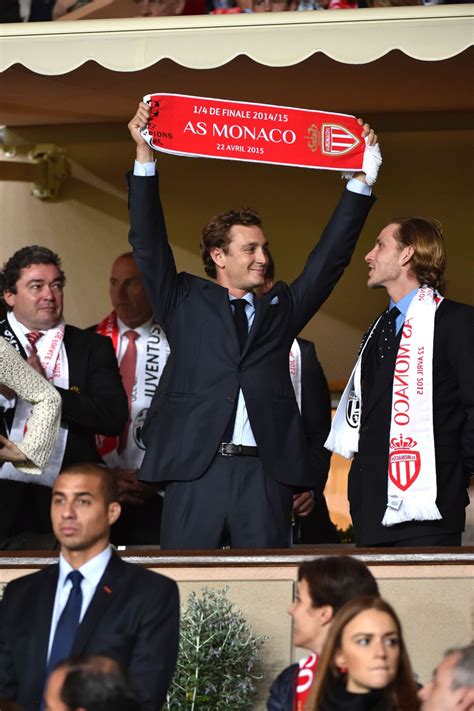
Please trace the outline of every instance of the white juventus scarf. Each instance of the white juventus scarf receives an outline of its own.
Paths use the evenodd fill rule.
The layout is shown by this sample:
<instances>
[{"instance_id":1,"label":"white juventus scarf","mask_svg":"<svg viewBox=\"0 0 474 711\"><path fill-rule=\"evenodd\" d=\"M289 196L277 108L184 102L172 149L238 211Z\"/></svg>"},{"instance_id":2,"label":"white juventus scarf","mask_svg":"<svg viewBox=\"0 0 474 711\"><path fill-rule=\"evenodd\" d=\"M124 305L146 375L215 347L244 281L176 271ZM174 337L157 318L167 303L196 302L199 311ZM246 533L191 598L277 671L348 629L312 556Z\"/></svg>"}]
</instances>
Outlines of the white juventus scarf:
<instances>
[{"instance_id":1,"label":"white juventus scarf","mask_svg":"<svg viewBox=\"0 0 474 711\"><path fill-rule=\"evenodd\" d=\"M63 343L65 324L62 320L57 327L46 330L36 346L39 359L49 382L64 389L69 389L69 375L67 354ZM46 467L40 476L31 476L19 470L10 463L5 463L0 470L0 478L26 482L32 482L51 487L56 479L61 467L67 442L68 432L68 425L61 424L58 436L53 451ZM32 411L32 405L26 401L17 399L14 417L9 437L14 441L19 441L23 438L27 423ZM8 312L7 319L13 332L26 353L30 354L31 348L23 329L12 312Z\"/></svg>"},{"instance_id":2,"label":"white juventus scarf","mask_svg":"<svg viewBox=\"0 0 474 711\"><path fill-rule=\"evenodd\" d=\"M435 312L443 298L426 286L422 286L409 305L395 362L392 390L392 406L389 445L387 508L381 524L388 526L411 520L431 520L442 519L436 504L437 489L433 427L432 394L432 368ZM361 407L361 372L362 354L375 328L375 323L359 355L358 360L340 401L329 436L325 444L328 449L351 459L358 450L359 430Z\"/></svg>"},{"instance_id":3,"label":"white juventus scarf","mask_svg":"<svg viewBox=\"0 0 474 711\"><path fill-rule=\"evenodd\" d=\"M290 377L299 409L301 413L302 404L301 383L301 350L298 341L294 339L289 355L289 367Z\"/></svg>"},{"instance_id":4,"label":"white juventus scarf","mask_svg":"<svg viewBox=\"0 0 474 711\"><path fill-rule=\"evenodd\" d=\"M136 380L132 395L130 419L126 447L120 454L118 451L119 437L96 435L97 450L109 467L131 468L135 469L140 467L144 456L145 446L141 439L141 431L149 408L165 365L170 353L170 348L165 333L159 324L153 322L150 326L146 346L144 358L138 358ZM120 340L119 327L116 314L113 310L97 327L96 332L111 338L116 355L119 353Z\"/></svg>"}]
</instances>

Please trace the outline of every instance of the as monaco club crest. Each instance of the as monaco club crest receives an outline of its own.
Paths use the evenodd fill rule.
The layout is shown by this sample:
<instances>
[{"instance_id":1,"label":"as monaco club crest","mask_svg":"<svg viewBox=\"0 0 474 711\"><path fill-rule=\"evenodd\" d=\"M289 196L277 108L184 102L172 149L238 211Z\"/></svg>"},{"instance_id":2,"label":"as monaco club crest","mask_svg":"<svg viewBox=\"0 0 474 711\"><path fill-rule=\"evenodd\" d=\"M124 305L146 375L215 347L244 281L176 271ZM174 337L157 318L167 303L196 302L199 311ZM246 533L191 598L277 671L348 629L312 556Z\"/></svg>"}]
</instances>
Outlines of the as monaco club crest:
<instances>
[{"instance_id":1,"label":"as monaco club crest","mask_svg":"<svg viewBox=\"0 0 474 711\"><path fill-rule=\"evenodd\" d=\"M412 449L418 444L410 437L404 438L401 434L398 439L394 437L390 442L390 447L391 451L389 457L389 476L392 482L402 491L406 491L414 482L419 475L421 464L420 452Z\"/></svg>"},{"instance_id":2,"label":"as monaco club crest","mask_svg":"<svg viewBox=\"0 0 474 711\"><path fill-rule=\"evenodd\" d=\"M360 139L346 128L340 125L323 123L321 131L322 135L321 148L322 153L328 155L342 155L349 152L360 143Z\"/></svg>"}]
</instances>

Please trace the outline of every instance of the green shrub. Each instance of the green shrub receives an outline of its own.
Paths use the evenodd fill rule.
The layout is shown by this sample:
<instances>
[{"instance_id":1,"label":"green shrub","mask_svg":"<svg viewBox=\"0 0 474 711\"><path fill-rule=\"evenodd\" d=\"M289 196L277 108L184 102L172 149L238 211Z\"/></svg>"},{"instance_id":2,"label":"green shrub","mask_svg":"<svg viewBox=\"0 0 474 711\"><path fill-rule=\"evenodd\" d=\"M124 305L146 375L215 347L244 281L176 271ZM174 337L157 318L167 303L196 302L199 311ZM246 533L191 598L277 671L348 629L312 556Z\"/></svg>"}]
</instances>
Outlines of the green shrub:
<instances>
[{"instance_id":1,"label":"green shrub","mask_svg":"<svg viewBox=\"0 0 474 711\"><path fill-rule=\"evenodd\" d=\"M221 590L203 588L200 595L193 591L189 596L186 609L182 615L177 669L168 694L164 711L227 711L248 710L252 708L251 700L255 693L255 681L262 678L256 669L260 660L260 650L267 637L254 636L251 626L246 621L242 613L227 597L228 588Z\"/></svg>"}]
</instances>

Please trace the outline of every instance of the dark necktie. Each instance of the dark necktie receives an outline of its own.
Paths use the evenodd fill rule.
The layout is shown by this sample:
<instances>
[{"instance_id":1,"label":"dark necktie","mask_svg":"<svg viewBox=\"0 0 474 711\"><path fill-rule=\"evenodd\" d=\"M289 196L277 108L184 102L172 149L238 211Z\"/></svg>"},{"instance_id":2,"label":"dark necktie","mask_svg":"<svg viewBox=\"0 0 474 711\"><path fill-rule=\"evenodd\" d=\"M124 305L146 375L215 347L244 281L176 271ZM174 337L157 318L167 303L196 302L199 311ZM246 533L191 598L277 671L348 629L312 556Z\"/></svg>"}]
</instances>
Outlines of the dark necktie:
<instances>
[{"instance_id":1,"label":"dark necktie","mask_svg":"<svg viewBox=\"0 0 474 711\"><path fill-rule=\"evenodd\" d=\"M396 319L400 312L396 306L394 306L389 310L388 308L380 319L379 328L377 328L376 355L377 363L381 364L387 356L393 349L396 343Z\"/></svg>"},{"instance_id":2,"label":"dark necktie","mask_svg":"<svg viewBox=\"0 0 474 711\"><path fill-rule=\"evenodd\" d=\"M248 303L245 299L235 299L230 302L234 309L234 318L241 354L243 350L248 336L248 322L245 308ZM231 415L224 432L222 440L224 442L231 442L234 428L237 408L237 401L236 401Z\"/></svg>"},{"instance_id":3,"label":"dark necktie","mask_svg":"<svg viewBox=\"0 0 474 711\"><path fill-rule=\"evenodd\" d=\"M235 323L241 352L243 351L248 335L248 322L245 308L248 302L244 299L233 299L231 303L234 309L234 321Z\"/></svg>"},{"instance_id":4,"label":"dark necktie","mask_svg":"<svg viewBox=\"0 0 474 711\"><path fill-rule=\"evenodd\" d=\"M50 655L48 662L47 673L48 675L57 664L69 656L72 649L77 629L79 625L82 602L83 597L81 587L83 576L77 569L69 573L66 579L71 581L72 585L67 602L59 619L55 632Z\"/></svg>"},{"instance_id":5,"label":"dark necktie","mask_svg":"<svg viewBox=\"0 0 474 711\"><path fill-rule=\"evenodd\" d=\"M36 354L37 352L36 344L40 338L44 335L42 332L38 331L32 331L26 334L26 336L29 342L32 354Z\"/></svg>"},{"instance_id":6,"label":"dark necktie","mask_svg":"<svg viewBox=\"0 0 474 711\"><path fill-rule=\"evenodd\" d=\"M136 376L137 352L136 341L139 337L138 333L132 330L128 330L123 334L128 340L128 344L125 352L120 364L120 371L124 388L128 399L129 417L126 425L120 436L118 451L121 452L126 448L130 424L131 402L132 394Z\"/></svg>"}]
</instances>

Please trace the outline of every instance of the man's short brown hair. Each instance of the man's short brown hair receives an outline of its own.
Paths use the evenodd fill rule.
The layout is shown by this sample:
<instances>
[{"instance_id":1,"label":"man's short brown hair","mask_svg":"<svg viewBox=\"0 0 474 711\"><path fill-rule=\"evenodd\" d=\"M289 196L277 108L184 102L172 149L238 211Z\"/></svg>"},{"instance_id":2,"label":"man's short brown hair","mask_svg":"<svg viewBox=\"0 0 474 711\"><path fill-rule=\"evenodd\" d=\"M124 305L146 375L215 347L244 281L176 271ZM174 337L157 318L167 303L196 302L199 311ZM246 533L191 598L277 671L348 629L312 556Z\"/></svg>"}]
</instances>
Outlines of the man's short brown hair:
<instances>
[{"instance_id":1,"label":"man's short brown hair","mask_svg":"<svg viewBox=\"0 0 474 711\"><path fill-rule=\"evenodd\" d=\"M230 233L231 227L235 225L252 226L260 227L262 224L262 220L256 212L247 207L244 207L238 210L232 210L228 212L213 216L203 228L200 245L201 255L206 274L215 279L217 276L216 266L210 254L213 248L221 248L226 254L231 240Z\"/></svg>"},{"instance_id":2,"label":"man's short brown hair","mask_svg":"<svg viewBox=\"0 0 474 711\"><path fill-rule=\"evenodd\" d=\"M105 502L106 506L119 501L119 495L117 482L116 478L112 472L104 466L91 462L85 462L71 465L62 470L59 476L63 475L76 475L95 476L100 479Z\"/></svg>"}]
</instances>

